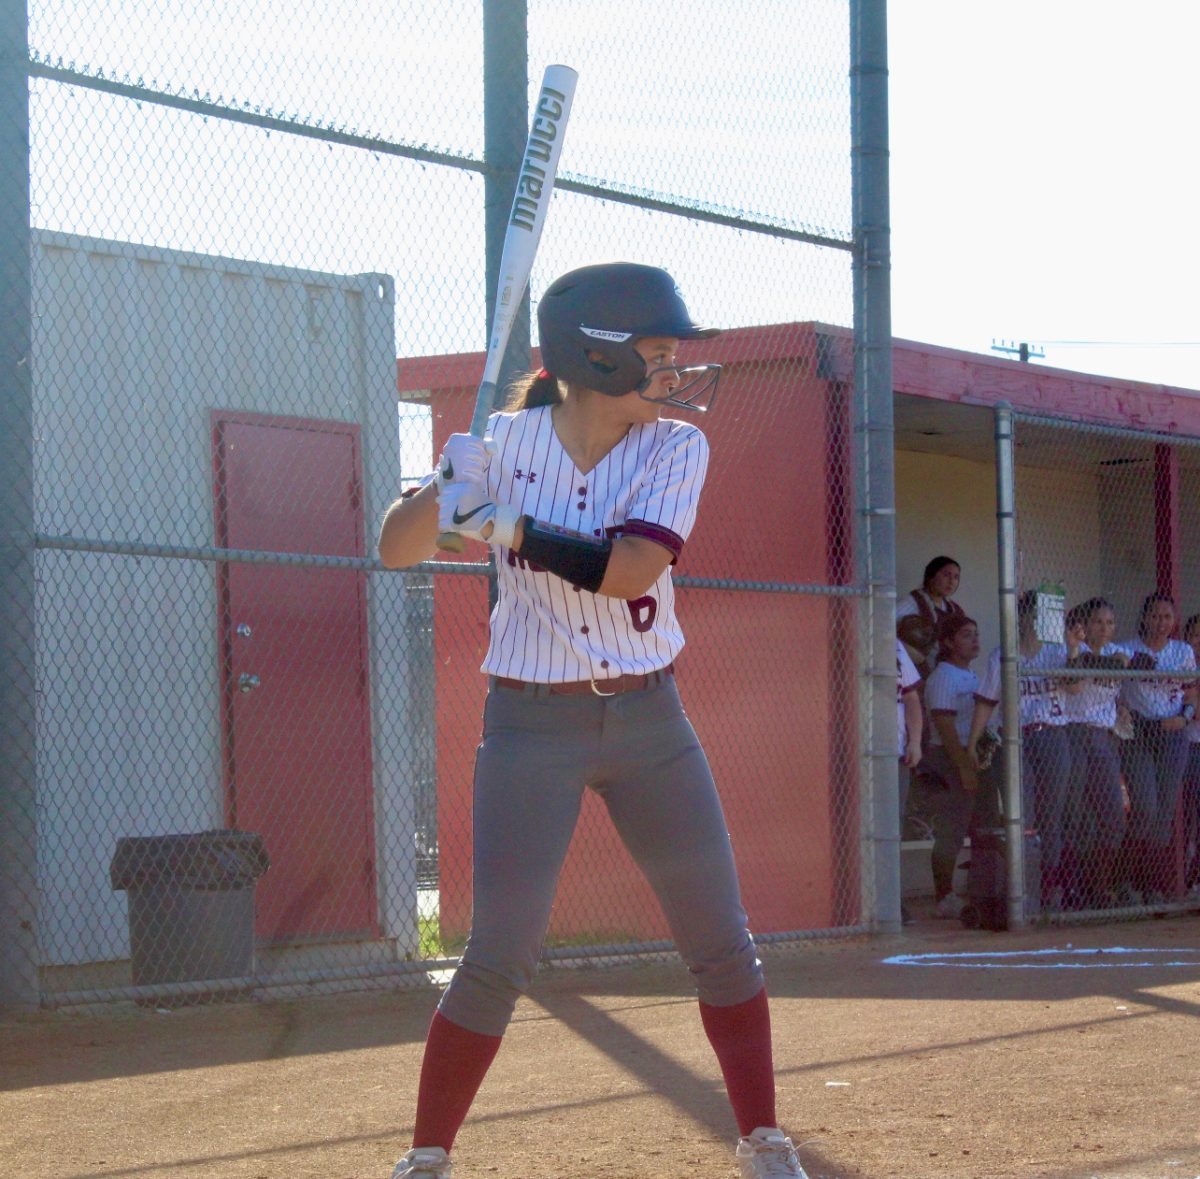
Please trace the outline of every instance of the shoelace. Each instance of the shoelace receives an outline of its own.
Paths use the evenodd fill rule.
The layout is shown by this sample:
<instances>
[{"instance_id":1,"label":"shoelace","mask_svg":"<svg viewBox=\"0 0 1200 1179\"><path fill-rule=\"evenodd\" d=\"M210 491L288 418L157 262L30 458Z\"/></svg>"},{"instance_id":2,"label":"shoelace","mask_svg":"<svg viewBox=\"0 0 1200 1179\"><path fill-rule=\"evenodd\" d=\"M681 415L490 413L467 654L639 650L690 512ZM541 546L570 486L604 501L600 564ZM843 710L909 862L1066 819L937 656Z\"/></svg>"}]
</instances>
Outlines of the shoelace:
<instances>
[{"instance_id":1,"label":"shoelace","mask_svg":"<svg viewBox=\"0 0 1200 1179\"><path fill-rule=\"evenodd\" d=\"M418 1160L415 1169L407 1172L408 1179L439 1179L447 1174L449 1169L447 1164L439 1162L435 1163Z\"/></svg>"},{"instance_id":2,"label":"shoelace","mask_svg":"<svg viewBox=\"0 0 1200 1179\"><path fill-rule=\"evenodd\" d=\"M754 1143L755 1160L763 1164L760 1170L763 1179L769 1179L773 1176L783 1179L802 1175L798 1158L789 1139L785 1139Z\"/></svg>"}]
</instances>

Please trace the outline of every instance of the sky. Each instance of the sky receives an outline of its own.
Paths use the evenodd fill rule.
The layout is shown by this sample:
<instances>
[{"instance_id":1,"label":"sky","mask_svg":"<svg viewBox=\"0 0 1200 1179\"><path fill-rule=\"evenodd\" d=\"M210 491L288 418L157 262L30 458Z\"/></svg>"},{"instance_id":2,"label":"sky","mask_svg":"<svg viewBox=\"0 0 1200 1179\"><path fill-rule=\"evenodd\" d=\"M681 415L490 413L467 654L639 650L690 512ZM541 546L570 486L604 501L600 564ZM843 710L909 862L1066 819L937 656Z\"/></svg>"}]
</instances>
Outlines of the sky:
<instances>
[{"instance_id":1,"label":"sky","mask_svg":"<svg viewBox=\"0 0 1200 1179\"><path fill-rule=\"evenodd\" d=\"M1046 355L1033 363L1200 389L1200 236L1197 232L1197 48L1200 44L1200 5L1190 0L1003 0L892 0L889 8L890 116L893 271L893 331L896 336L988 353L994 340L1038 345Z\"/></svg>"},{"instance_id":2,"label":"sky","mask_svg":"<svg viewBox=\"0 0 1200 1179\"><path fill-rule=\"evenodd\" d=\"M1200 44L1200 2L1189 0L889 0L893 329L899 337L991 354L993 341L1032 344L1039 364L1200 389L1200 331L1193 288L1200 255L1195 219L1195 47ZM397 310L397 351L402 355L473 349L485 338L478 261L483 247L477 179L302 140L39 83L35 96L35 218L46 227L333 271L387 270L422 314ZM845 119L846 33L844 0L759 0L730 22L724 0L664 0L652 31L630 19L631 0L530 0L531 78L547 59L578 64L582 76L561 169L566 173L834 228L848 201ZM453 93L478 94L480 0L373 0L99 0L33 0L33 40L70 60L121 67L149 85L192 88L328 118L376 134L479 153L479 119ZM730 256L728 231L682 221L671 223L569 196L556 202L540 256L541 281L585 260L666 246L686 291L721 286L723 323L812 319L849 323L848 255L741 235L733 274L713 261ZM433 186L397 220L397 196L415 183Z\"/></svg>"}]
</instances>

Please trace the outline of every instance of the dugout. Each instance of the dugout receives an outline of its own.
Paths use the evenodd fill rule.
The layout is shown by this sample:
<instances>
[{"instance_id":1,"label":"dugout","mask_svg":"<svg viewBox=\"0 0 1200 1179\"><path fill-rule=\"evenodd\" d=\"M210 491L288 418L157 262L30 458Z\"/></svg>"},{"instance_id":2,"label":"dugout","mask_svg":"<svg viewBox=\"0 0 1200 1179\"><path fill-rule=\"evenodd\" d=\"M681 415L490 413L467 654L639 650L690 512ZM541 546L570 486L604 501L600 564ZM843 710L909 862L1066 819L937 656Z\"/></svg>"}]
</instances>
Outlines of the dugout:
<instances>
[{"instance_id":1,"label":"dugout","mask_svg":"<svg viewBox=\"0 0 1200 1179\"><path fill-rule=\"evenodd\" d=\"M1007 403L1014 410L1015 472L1019 582L1022 589L1062 583L1069 605L1099 593L1116 605L1119 638L1133 632L1142 597L1153 589L1170 593L1185 618L1200 608L1200 392L1104 377L897 340L893 352L895 424L898 595L920 584L924 562L944 552L961 561L963 572L958 601L980 621L984 653L999 642L996 506L996 406Z\"/></svg>"}]
</instances>

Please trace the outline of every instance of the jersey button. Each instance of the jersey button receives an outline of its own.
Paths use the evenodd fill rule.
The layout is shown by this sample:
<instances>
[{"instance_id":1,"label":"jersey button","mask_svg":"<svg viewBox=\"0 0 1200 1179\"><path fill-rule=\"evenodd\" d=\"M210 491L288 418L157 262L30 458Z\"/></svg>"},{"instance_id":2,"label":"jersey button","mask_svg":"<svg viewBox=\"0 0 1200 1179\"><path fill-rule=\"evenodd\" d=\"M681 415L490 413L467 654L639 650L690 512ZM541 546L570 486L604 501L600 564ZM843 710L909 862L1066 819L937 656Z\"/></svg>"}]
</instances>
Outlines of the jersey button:
<instances>
[{"instance_id":1,"label":"jersey button","mask_svg":"<svg viewBox=\"0 0 1200 1179\"><path fill-rule=\"evenodd\" d=\"M600 664L602 668L606 669L610 666L609 661L603 660Z\"/></svg>"},{"instance_id":2,"label":"jersey button","mask_svg":"<svg viewBox=\"0 0 1200 1179\"><path fill-rule=\"evenodd\" d=\"M580 486L578 489L578 495L582 496L586 495L586 486Z\"/></svg>"},{"instance_id":3,"label":"jersey button","mask_svg":"<svg viewBox=\"0 0 1200 1179\"><path fill-rule=\"evenodd\" d=\"M577 505L578 510L582 510L586 508L586 504L584 501L580 501Z\"/></svg>"},{"instance_id":4,"label":"jersey button","mask_svg":"<svg viewBox=\"0 0 1200 1179\"><path fill-rule=\"evenodd\" d=\"M589 633L589 628L586 624L580 628L580 634L585 634Z\"/></svg>"}]
</instances>

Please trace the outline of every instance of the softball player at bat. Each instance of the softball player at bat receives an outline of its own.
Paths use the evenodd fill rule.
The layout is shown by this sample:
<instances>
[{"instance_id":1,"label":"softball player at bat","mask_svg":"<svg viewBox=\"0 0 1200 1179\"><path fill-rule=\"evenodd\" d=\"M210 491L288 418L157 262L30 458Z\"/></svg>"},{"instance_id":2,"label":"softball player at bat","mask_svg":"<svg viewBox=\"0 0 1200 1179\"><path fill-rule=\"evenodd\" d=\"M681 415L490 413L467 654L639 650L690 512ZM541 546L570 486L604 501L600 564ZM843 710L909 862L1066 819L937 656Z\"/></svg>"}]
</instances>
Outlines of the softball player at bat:
<instances>
[{"instance_id":1,"label":"softball player at bat","mask_svg":"<svg viewBox=\"0 0 1200 1179\"><path fill-rule=\"evenodd\" d=\"M622 840L653 887L699 994L701 1022L718 1059L740 1135L735 1154L744 1179L804 1175L792 1143L777 1126L769 1015L762 970L742 907L729 836L708 762L678 698L672 665L684 642L675 613L670 571L693 527L708 460L707 439L693 424L661 417L665 406L706 409L717 387L718 366L678 367L676 344L716 334L694 324L672 278L663 269L617 262L574 270L550 284L537 309L544 370L518 386L511 411L491 415L488 441L452 435L429 485L388 509L378 544L384 564L400 568L431 557L438 532L453 531L494 546L499 588L484 665L490 683L474 780L473 922L463 957L430 1025L419 1083L412 1148L396 1166L392 1179L429 1179L451 1175L450 1149L505 1032L517 999L532 983L555 891L586 788L599 793Z\"/></svg>"}]
</instances>

